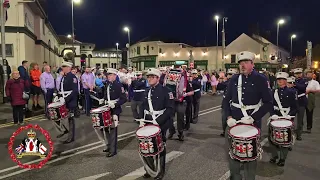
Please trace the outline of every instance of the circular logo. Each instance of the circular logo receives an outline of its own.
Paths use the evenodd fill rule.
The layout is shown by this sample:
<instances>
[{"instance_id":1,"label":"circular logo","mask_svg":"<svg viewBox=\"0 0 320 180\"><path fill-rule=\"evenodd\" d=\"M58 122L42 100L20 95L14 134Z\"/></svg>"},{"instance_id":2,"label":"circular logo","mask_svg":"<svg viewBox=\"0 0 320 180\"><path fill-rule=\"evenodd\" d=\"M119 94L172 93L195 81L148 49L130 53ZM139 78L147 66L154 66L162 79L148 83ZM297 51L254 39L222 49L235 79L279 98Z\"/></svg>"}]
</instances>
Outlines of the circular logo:
<instances>
[{"instance_id":1,"label":"circular logo","mask_svg":"<svg viewBox=\"0 0 320 180\"><path fill-rule=\"evenodd\" d=\"M20 127L18 130L13 133L8 144L8 151L12 160L18 164L21 168L28 169L39 169L43 167L48 161L51 157L53 152L53 143L49 134L49 132L42 128L38 125L34 125L30 124L29 125ZM24 156L38 156L43 160L38 163L40 164L23 164L19 159L23 157ZM28 137L24 139L20 145L14 150L13 149L14 142L16 138L17 135L21 134L21 132L25 130L29 130L30 129L27 134ZM46 156L45 152L47 152L47 148L36 138L36 132L32 130L36 130L40 131L43 136L45 136L46 141L48 142L50 147L49 151Z\"/></svg>"}]
</instances>

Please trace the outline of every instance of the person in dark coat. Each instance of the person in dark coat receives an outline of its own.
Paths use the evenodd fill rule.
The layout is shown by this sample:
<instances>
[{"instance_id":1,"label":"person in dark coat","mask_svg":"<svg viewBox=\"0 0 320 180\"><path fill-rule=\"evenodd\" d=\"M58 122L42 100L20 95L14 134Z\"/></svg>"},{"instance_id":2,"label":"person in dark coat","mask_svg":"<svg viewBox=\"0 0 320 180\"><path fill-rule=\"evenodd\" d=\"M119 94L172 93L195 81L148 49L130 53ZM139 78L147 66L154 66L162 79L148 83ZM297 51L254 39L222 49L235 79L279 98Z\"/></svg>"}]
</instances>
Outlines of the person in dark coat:
<instances>
[{"instance_id":1,"label":"person in dark coat","mask_svg":"<svg viewBox=\"0 0 320 180\"><path fill-rule=\"evenodd\" d=\"M29 88L29 81L25 81L21 78L20 77L19 71L13 71L12 76L13 77L9 79L6 84L5 90L9 103L10 101L12 106L13 112L13 116L14 124L23 124L23 109L25 105L28 102L24 99L23 98L23 93L25 88Z\"/></svg>"}]
</instances>

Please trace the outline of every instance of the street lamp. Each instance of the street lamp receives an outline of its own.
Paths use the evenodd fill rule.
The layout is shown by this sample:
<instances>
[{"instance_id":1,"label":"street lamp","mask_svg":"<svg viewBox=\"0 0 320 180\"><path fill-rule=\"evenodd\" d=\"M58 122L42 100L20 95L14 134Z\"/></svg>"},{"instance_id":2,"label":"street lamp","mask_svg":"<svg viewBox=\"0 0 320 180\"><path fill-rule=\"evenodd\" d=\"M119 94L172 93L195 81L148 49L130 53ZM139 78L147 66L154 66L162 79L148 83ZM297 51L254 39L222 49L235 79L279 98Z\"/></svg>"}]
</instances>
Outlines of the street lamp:
<instances>
[{"instance_id":1,"label":"street lamp","mask_svg":"<svg viewBox=\"0 0 320 180\"><path fill-rule=\"evenodd\" d=\"M216 71L218 68L218 46L219 32L219 16L216 15L214 18L215 18L217 24L216 25L217 31L216 29L217 36L216 39L217 37L216 46Z\"/></svg>"},{"instance_id":2,"label":"street lamp","mask_svg":"<svg viewBox=\"0 0 320 180\"><path fill-rule=\"evenodd\" d=\"M72 36L71 34L72 42L72 49L75 56L74 44L74 40L75 38L74 35L75 37L74 28L74 3L78 4L82 1L80 0L71 0L72 4L71 2L72 6L72 10L71 8L72 12ZM69 35L68 36L69 38ZM74 59L73 60L74 62Z\"/></svg>"},{"instance_id":3,"label":"street lamp","mask_svg":"<svg viewBox=\"0 0 320 180\"><path fill-rule=\"evenodd\" d=\"M225 37L225 22L227 22L228 18L229 17L223 17L223 21L222 19L223 24L221 25L223 25L222 28L222 69L224 69L224 63L225 57L224 59L225 53L225 47L226 49L225 44L225 40L226 42Z\"/></svg>"},{"instance_id":4,"label":"street lamp","mask_svg":"<svg viewBox=\"0 0 320 180\"><path fill-rule=\"evenodd\" d=\"M292 59L292 51L293 47L292 49L293 43L293 39L296 38L296 35L295 34L291 35L291 36L290 40L291 38L291 43L290 56Z\"/></svg>"},{"instance_id":5,"label":"street lamp","mask_svg":"<svg viewBox=\"0 0 320 180\"><path fill-rule=\"evenodd\" d=\"M117 68L119 68L119 58L118 53L119 43L116 43L116 47L117 59Z\"/></svg>"},{"instance_id":6,"label":"street lamp","mask_svg":"<svg viewBox=\"0 0 320 180\"><path fill-rule=\"evenodd\" d=\"M126 28L125 26L123 30L126 32L127 32L128 36L128 40L127 49L128 49L127 54L128 58L127 56L127 63L128 67L129 67L131 63L129 61L130 57L129 59L130 55L130 48L129 50L130 44L130 31L129 27L126 26Z\"/></svg>"},{"instance_id":7,"label":"street lamp","mask_svg":"<svg viewBox=\"0 0 320 180\"><path fill-rule=\"evenodd\" d=\"M280 19L277 24L277 58L279 58L279 31L280 25L284 24L286 22L282 19Z\"/></svg>"},{"instance_id":8,"label":"street lamp","mask_svg":"<svg viewBox=\"0 0 320 180\"><path fill-rule=\"evenodd\" d=\"M71 36L73 35L69 34L68 33L67 38L71 38L70 39L73 37Z\"/></svg>"}]
</instances>

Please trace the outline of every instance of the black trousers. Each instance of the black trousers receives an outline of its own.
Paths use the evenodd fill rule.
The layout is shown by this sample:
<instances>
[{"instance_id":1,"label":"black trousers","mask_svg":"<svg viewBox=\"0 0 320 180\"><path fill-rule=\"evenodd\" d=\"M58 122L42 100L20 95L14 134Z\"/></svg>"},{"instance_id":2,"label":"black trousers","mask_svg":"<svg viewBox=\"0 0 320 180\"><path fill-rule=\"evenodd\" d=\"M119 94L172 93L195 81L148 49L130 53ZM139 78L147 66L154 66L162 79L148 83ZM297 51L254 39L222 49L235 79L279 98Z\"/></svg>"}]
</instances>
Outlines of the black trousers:
<instances>
[{"instance_id":1,"label":"black trousers","mask_svg":"<svg viewBox=\"0 0 320 180\"><path fill-rule=\"evenodd\" d=\"M314 109L310 110L307 108L306 109L307 124L307 129L310 130L312 129L313 119L313 113Z\"/></svg>"},{"instance_id":2,"label":"black trousers","mask_svg":"<svg viewBox=\"0 0 320 180\"><path fill-rule=\"evenodd\" d=\"M158 175L156 176L164 176L165 172L165 167L166 151L166 146L164 146L164 150L160 153L160 159L159 157L160 163L160 169L161 169ZM154 167L154 158L152 157L143 157L143 158L148 166L153 170L156 170L156 167ZM165 144L166 140L166 131L162 131L161 134L162 132L162 139ZM148 173L147 170L146 173Z\"/></svg>"},{"instance_id":3,"label":"black trousers","mask_svg":"<svg viewBox=\"0 0 320 180\"><path fill-rule=\"evenodd\" d=\"M185 128L188 129L190 128L190 124L192 121L192 102L190 101L191 102L187 102L185 114L186 116Z\"/></svg>"},{"instance_id":4,"label":"black trousers","mask_svg":"<svg viewBox=\"0 0 320 180\"><path fill-rule=\"evenodd\" d=\"M183 132L185 126L184 117L186 109L186 104L188 103L184 102L175 102L175 111L177 114L177 128L178 132L180 135L184 133ZM172 123L172 124L170 128L169 127L169 132L170 134L174 134L175 132L175 128L173 122Z\"/></svg>"},{"instance_id":5,"label":"black trousers","mask_svg":"<svg viewBox=\"0 0 320 180\"><path fill-rule=\"evenodd\" d=\"M14 124L17 124L19 121L19 123L23 123L23 115L24 117L23 108L26 106L24 105L14 105L16 106L12 106L13 110L13 116Z\"/></svg>"},{"instance_id":6,"label":"black trousers","mask_svg":"<svg viewBox=\"0 0 320 180\"><path fill-rule=\"evenodd\" d=\"M194 96L193 101L193 122L196 123L198 122L198 117L200 105L200 98L195 98Z\"/></svg>"}]
</instances>

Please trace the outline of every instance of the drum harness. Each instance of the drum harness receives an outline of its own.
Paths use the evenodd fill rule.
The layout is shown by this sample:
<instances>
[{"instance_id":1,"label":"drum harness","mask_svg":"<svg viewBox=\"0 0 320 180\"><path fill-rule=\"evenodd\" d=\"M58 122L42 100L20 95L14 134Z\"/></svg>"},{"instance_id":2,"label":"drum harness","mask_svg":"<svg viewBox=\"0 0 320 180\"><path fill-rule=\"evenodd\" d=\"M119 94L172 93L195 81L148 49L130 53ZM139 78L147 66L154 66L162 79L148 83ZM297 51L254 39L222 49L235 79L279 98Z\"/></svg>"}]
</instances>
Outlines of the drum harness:
<instances>
[{"instance_id":1,"label":"drum harness","mask_svg":"<svg viewBox=\"0 0 320 180\"><path fill-rule=\"evenodd\" d=\"M144 110L144 115L145 113L144 120L146 115L151 115L152 117L152 123L156 125L158 125L156 119L164 113L166 109L161 110L159 111L155 111L153 108L151 96L151 87L148 93L148 100L149 112L148 110ZM155 177L159 174L161 170L160 161L160 154L155 156L153 156L155 170L151 169L145 161L141 154L139 153L141 159L143 163L146 170L150 176ZM162 145L166 146L165 143Z\"/></svg>"},{"instance_id":2,"label":"drum harness","mask_svg":"<svg viewBox=\"0 0 320 180\"><path fill-rule=\"evenodd\" d=\"M242 113L244 117L248 117L249 116L247 112L247 110L255 110L250 114L253 114L258 111L262 104L261 100L255 105L244 105L242 102L242 75L240 74L238 78L238 83L237 90L238 100L239 104L232 102L231 105L241 110ZM259 147L258 150L258 154L257 156L261 158L262 157L262 153L263 151L261 147ZM234 159L233 158L230 153L232 152L230 150L229 154L232 159ZM260 146L260 143L259 144Z\"/></svg>"}]
</instances>

